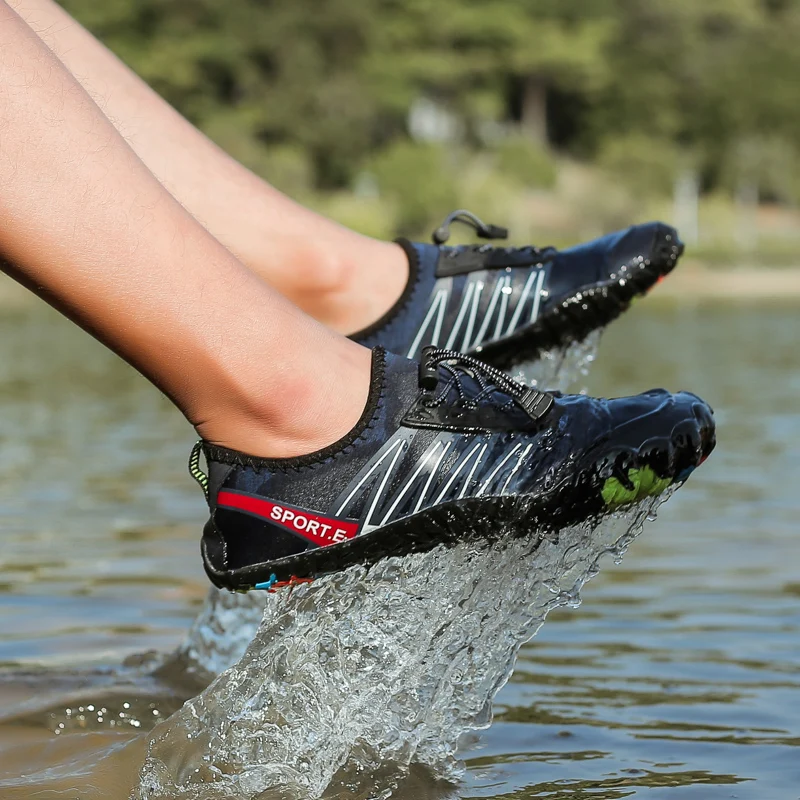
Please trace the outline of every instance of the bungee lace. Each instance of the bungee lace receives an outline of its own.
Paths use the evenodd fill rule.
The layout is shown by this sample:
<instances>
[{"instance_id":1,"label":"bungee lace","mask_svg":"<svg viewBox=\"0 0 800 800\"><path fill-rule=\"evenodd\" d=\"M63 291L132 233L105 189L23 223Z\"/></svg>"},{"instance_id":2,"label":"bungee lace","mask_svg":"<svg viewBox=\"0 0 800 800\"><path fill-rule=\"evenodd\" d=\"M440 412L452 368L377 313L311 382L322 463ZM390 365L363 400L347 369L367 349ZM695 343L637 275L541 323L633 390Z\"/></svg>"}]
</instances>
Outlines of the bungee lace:
<instances>
[{"instance_id":1,"label":"bungee lace","mask_svg":"<svg viewBox=\"0 0 800 800\"><path fill-rule=\"evenodd\" d=\"M489 240L508 239L508 229L500 226L484 222L476 215L465 209L460 209L450 213L439 227L432 233L433 244L442 245L448 241L451 233L450 226L456 221L474 229L478 238ZM487 252L493 249L509 253L513 251L525 251L537 256L545 257L556 250L550 246L542 248L531 245L519 247L509 247L499 248L486 244L481 246L474 245L469 248L481 252ZM446 252L449 257L454 258L463 251L464 247L453 247Z\"/></svg>"},{"instance_id":2,"label":"bungee lace","mask_svg":"<svg viewBox=\"0 0 800 800\"><path fill-rule=\"evenodd\" d=\"M440 386L440 366L451 376L452 381L445 384L437 395L428 398L425 403L431 407L438 406L446 400L450 385L454 385L463 404L474 409L481 401L490 397L496 389L511 397L511 403L516 402L534 421L543 418L553 406L555 396L523 385L510 377L505 373L472 357L452 350L429 346L424 348L421 355L419 385L425 392L434 393ZM481 388L477 395L470 397L466 393L462 378L465 375L477 381Z\"/></svg>"},{"instance_id":3,"label":"bungee lace","mask_svg":"<svg viewBox=\"0 0 800 800\"><path fill-rule=\"evenodd\" d=\"M450 239L450 227L454 222L459 222L474 229L479 238L490 240L504 239L508 238L508 230L503 227L483 222L478 216L465 209L460 209L450 213L432 235L433 244L442 245Z\"/></svg>"}]
</instances>

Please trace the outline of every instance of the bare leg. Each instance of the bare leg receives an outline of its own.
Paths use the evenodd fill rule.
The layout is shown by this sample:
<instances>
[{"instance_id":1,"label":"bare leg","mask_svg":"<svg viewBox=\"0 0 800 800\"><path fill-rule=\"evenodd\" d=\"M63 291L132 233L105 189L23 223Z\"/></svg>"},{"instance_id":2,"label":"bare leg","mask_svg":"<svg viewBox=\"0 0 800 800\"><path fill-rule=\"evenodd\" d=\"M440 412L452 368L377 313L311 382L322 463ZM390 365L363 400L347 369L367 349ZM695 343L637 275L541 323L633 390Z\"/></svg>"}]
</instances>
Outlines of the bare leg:
<instances>
[{"instance_id":1,"label":"bare leg","mask_svg":"<svg viewBox=\"0 0 800 800\"><path fill-rule=\"evenodd\" d=\"M90 98L47 47L4 2L0 2L0 255L15 266L9 270L120 354L168 394L206 439L257 455L286 456L308 452L334 442L353 427L361 413L368 393L370 353L309 319L239 262L182 208L145 167Z\"/></svg>"},{"instance_id":2,"label":"bare leg","mask_svg":"<svg viewBox=\"0 0 800 800\"><path fill-rule=\"evenodd\" d=\"M353 333L378 319L399 298L408 279L408 265L403 251L395 245L361 236L295 203L228 156L180 115L52 0L9 0L12 5L76 77L159 180L201 222L242 261L309 314L342 333Z\"/></svg>"}]
</instances>

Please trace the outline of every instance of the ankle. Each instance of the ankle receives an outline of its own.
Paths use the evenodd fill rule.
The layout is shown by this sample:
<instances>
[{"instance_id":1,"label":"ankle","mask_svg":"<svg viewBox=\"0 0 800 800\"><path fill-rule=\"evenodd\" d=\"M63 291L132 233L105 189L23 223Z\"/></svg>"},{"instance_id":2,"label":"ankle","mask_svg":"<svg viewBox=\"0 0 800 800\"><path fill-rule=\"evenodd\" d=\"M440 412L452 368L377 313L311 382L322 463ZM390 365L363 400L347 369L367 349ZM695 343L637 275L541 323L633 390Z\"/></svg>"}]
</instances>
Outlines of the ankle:
<instances>
[{"instance_id":1,"label":"ankle","mask_svg":"<svg viewBox=\"0 0 800 800\"><path fill-rule=\"evenodd\" d=\"M286 268L279 281L274 274L261 273L283 294L306 313L336 332L348 335L367 327L384 315L399 299L406 287L409 277L409 264L405 252L397 244L370 239L350 233L352 238L347 244L316 240L310 245L293 243L291 252L282 259Z\"/></svg>"},{"instance_id":2,"label":"ankle","mask_svg":"<svg viewBox=\"0 0 800 800\"><path fill-rule=\"evenodd\" d=\"M407 257L402 248L393 243L370 240L367 244L348 255L348 260L342 272L342 284L314 297L317 311L307 311L334 330L345 335L350 335L371 325L385 315L397 302L406 288L409 278L409 266Z\"/></svg>"},{"instance_id":3,"label":"ankle","mask_svg":"<svg viewBox=\"0 0 800 800\"><path fill-rule=\"evenodd\" d=\"M345 436L356 425L364 410L369 396L372 367L371 351L342 339L342 343L323 356L309 348L308 357L293 360L282 369L273 370L269 383L272 388L268 391L254 390L253 380L237 381L222 394L223 402L215 404L213 413L202 416L192 415L196 429L202 438L213 444L264 458L290 458L308 454L329 446Z\"/></svg>"}]
</instances>

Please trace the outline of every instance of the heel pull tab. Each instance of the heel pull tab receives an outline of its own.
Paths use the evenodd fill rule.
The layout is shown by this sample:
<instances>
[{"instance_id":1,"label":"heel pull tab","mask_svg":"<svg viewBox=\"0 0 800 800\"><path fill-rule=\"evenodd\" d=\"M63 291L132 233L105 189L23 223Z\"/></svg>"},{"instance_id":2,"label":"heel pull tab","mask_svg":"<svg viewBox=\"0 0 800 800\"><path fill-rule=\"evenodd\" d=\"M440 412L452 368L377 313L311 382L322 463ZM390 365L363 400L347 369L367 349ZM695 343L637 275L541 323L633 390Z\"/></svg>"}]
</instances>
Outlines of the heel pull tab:
<instances>
[{"instance_id":1,"label":"heel pull tab","mask_svg":"<svg viewBox=\"0 0 800 800\"><path fill-rule=\"evenodd\" d=\"M208 475L204 473L200 466L200 458L203 442L199 439L195 444L191 452L188 465L189 474L196 481L203 491L206 500L209 501L209 490L208 486L209 482Z\"/></svg>"}]
</instances>

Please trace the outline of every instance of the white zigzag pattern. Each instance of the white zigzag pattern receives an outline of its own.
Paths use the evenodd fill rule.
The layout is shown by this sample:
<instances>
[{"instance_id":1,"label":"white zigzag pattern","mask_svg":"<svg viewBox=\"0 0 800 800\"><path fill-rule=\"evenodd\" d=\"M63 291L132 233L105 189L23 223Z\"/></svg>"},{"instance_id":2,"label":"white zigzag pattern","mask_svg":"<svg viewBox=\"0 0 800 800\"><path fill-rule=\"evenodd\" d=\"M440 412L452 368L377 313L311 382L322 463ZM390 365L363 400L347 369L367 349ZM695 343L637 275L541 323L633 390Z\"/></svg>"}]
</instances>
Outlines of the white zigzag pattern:
<instances>
[{"instance_id":1,"label":"white zigzag pattern","mask_svg":"<svg viewBox=\"0 0 800 800\"><path fill-rule=\"evenodd\" d=\"M451 277L438 283L423 321L407 353L407 358L419 357L423 341L437 347L442 345L447 349L454 349L461 336L460 352L468 352L482 344L510 335L518 326L527 306L530 305L530 314L526 322L533 323L538 318L545 275L544 267L531 271L518 298L514 299L511 275L502 275L496 282L484 316L477 331L474 335L483 292L486 286L486 273L479 273L469 278L464 288L454 322L449 331L444 330L448 307L451 301L453 285ZM466 319L466 326L462 337L461 332ZM488 335L493 322L492 336ZM511 311L511 316L506 324L506 318ZM426 335L430 330L431 334L429 340Z\"/></svg>"},{"instance_id":2,"label":"white zigzag pattern","mask_svg":"<svg viewBox=\"0 0 800 800\"><path fill-rule=\"evenodd\" d=\"M336 517L348 516L347 509L358 505L366 493L369 506L363 518L362 533L368 532L409 514L418 513L426 503L437 504L470 496L481 497L502 481L499 493L504 495L534 445L518 443L499 460L487 463L486 456L489 444L485 439L463 440L464 445L454 462L450 458L448 469L442 470L447 454L458 448L458 437L444 432L433 441L419 459L401 485L389 493L386 488L392 485L394 475L401 464L415 433L401 431L400 437L389 442L356 480L334 511ZM409 500L416 486L418 491L412 509L401 512L403 501ZM489 470L484 479L479 476Z\"/></svg>"}]
</instances>

